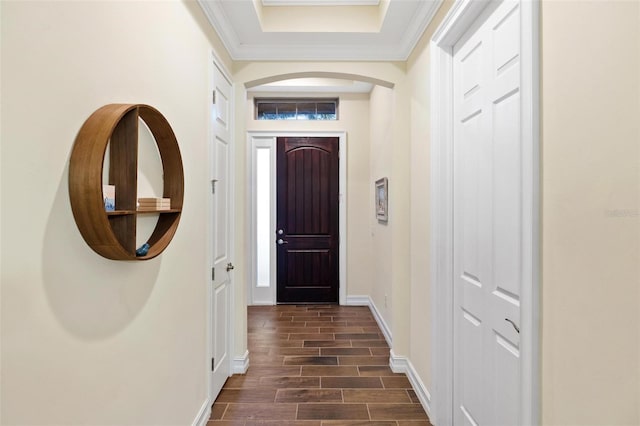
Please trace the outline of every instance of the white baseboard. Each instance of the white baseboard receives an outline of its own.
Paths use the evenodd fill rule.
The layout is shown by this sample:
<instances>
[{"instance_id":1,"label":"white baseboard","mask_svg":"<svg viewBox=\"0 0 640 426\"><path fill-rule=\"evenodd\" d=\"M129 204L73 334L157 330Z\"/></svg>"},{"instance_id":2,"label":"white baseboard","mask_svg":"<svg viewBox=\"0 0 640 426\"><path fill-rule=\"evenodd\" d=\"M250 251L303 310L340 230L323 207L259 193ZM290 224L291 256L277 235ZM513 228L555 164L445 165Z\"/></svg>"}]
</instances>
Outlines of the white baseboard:
<instances>
[{"instance_id":1,"label":"white baseboard","mask_svg":"<svg viewBox=\"0 0 640 426\"><path fill-rule=\"evenodd\" d=\"M370 304L370 300L371 300L369 296L347 296L346 301L346 305L351 306L369 306Z\"/></svg>"},{"instance_id":2,"label":"white baseboard","mask_svg":"<svg viewBox=\"0 0 640 426\"><path fill-rule=\"evenodd\" d=\"M393 342L392 338L392 334L391 330L377 308L377 307L371 298L369 306L386 340L389 347L393 347L392 342Z\"/></svg>"},{"instance_id":3,"label":"white baseboard","mask_svg":"<svg viewBox=\"0 0 640 426\"><path fill-rule=\"evenodd\" d=\"M394 373L402 373L406 374L422 405L428 415L431 416L431 395L418 374L410 360L406 357L396 355L391 349L390 356L390 367Z\"/></svg>"},{"instance_id":4,"label":"white baseboard","mask_svg":"<svg viewBox=\"0 0 640 426\"><path fill-rule=\"evenodd\" d=\"M202 405L192 425L195 426L205 426L209 420L211 416L211 402L207 398Z\"/></svg>"},{"instance_id":5,"label":"white baseboard","mask_svg":"<svg viewBox=\"0 0 640 426\"><path fill-rule=\"evenodd\" d=\"M232 369L231 374L244 374L247 372L249 365L249 352L247 349L242 356L236 357L233 360L232 365Z\"/></svg>"},{"instance_id":6,"label":"white baseboard","mask_svg":"<svg viewBox=\"0 0 640 426\"><path fill-rule=\"evenodd\" d=\"M390 354L389 365L393 372L406 374L421 404L429 416L431 413L431 396L411 362L407 357L396 355L391 349ZM352 306L368 306L371 310L373 315L390 347L392 347L392 334L390 329L374 303L370 296L347 296L347 305Z\"/></svg>"},{"instance_id":7,"label":"white baseboard","mask_svg":"<svg viewBox=\"0 0 640 426\"><path fill-rule=\"evenodd\" d=\"M385 338L386 341L391 348L392 346L392 333L389 327L377 308L370 296L347 296L347 306L368 306L371 310L374 317Z\"/></svg>"}]
</instances>

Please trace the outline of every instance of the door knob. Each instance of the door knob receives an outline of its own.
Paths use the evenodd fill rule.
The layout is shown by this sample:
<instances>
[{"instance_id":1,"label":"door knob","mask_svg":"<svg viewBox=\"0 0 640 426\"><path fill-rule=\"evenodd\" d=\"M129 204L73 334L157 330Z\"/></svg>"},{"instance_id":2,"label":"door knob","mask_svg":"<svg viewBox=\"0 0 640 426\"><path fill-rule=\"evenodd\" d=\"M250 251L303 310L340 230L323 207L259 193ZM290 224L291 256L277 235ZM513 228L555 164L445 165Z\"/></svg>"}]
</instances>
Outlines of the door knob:
<instances>
[{"instance_id":1,"label":"door knob","mask_svg":"<svg viewBox=\"0 0 640 426\"><path fill-rule=\"evenodd\" d=\"M519 328L511 319L505 318L505 321L509 322L514 328L517 333L519 334L520 333L520 329Z\"/></svg>"},{"instance_id":2,"label":"door knob","mask_svg":"<svg viewBox=\"0 0 640 426\"><path fill-rule=\"evenodd\" d=\"M277 244L281 245L284 244L288 244L288 241L284 241L283 239L278 239L277 242Z\"/></svg>"},{"instance_id":3,"label":"door knob","mask_svg":"<svg viewBox=\"0 0 640 426\"><path fill-rule=\"evenodd\" d=\"M228 263L226 267L227 272L228 272L235 269L235 267L232 263Z\"/></svg>"}]
</instances>

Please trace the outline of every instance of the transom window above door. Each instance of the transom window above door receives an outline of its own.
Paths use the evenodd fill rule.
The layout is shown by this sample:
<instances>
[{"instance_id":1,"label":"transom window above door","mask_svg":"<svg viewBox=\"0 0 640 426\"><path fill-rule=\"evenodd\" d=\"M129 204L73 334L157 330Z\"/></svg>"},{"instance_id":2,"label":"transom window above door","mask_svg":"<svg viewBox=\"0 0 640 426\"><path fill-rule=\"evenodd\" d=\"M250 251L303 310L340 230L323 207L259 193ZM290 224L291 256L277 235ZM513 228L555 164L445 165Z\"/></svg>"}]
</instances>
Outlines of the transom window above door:
<instances>
[{"instance_id":1,"label":"transom window above door","mask_svg":"<svg viewBox=\"0 0 640 426\"><path fill-rule=\"evenodd\" d=\"M333 98L329 99L324 98L320 99L283 98L277 99L255 98L255 118L258 120L338 120L338 99Z\"/></svg>"}]
</instances>

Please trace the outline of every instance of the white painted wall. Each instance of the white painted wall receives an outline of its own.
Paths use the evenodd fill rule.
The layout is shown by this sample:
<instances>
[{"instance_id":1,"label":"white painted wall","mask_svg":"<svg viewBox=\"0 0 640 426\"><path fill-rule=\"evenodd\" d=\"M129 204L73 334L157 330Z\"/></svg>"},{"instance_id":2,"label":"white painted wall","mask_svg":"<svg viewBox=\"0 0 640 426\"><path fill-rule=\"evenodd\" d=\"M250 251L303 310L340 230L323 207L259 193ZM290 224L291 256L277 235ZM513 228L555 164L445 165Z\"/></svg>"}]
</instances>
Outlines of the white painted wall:
<instances>
[{"instance_id":1,"label":"white painted wall","mask_svg":"<svg viewBox=\"0 0 640 426\"><path fill-rule=\"evenodd\" d=\"M205 21L196 4L177 2L2 2L1 42L2 46L2 144L1 183L2 224L1 287L2 425L63 424L162 425L191 424L207 400L206 324L207 252L207 171L208 103L212 45L220 56L226 56L214 34L200 30ZM185 176L184 213L173 241L161 257L145 262L116 262L99 257L84 242L73 221L68 194L68 160L75 136L86 118L98 107L113 102L147 103L158 108L173 126L182 152Z\"/></svg>"}]
</instances>

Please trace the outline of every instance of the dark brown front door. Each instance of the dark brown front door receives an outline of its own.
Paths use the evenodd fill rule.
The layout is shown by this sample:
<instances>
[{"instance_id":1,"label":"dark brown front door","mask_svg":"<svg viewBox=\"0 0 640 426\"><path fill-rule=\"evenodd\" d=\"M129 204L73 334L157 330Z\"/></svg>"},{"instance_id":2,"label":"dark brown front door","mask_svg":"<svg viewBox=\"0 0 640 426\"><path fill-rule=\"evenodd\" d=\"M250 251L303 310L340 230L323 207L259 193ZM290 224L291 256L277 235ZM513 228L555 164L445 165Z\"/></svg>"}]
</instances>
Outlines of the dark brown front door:
<instances>
[{"instance_id":1,"label":"dark brown front door","mask_svg":"<svg viewBox=\"0 0 640 426\"><path fill-rule=\"evenodd\" d=\"M283 137L277 139L277 229L276 233L277 255L277 303L334 303L338 301L338 185L339 181L338 166L338 138L302 137Z\"/></svg>"}]
</instances>

